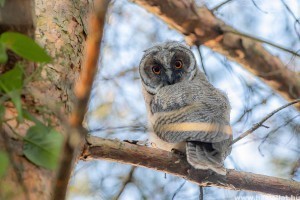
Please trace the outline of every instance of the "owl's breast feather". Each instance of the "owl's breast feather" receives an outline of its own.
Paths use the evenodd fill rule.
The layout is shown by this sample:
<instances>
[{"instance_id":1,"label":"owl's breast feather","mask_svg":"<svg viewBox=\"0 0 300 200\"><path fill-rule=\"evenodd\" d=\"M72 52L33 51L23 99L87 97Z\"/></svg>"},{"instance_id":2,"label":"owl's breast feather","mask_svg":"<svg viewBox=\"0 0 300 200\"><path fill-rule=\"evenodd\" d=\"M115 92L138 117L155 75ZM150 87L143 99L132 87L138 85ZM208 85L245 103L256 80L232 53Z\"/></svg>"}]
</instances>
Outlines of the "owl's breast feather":
<instances>
[{"instance_id":1,"label":"owl's breast feather","mask_svg":"<svg viewBox=\"0 0 300 200\"><path fill-rule=\"evenodd\" d=\"M192 103L197 99L199 99L199 87L197 90L194 85L189 88L185 88L187 87L187 83L177 83L177 84L165 86L159 90L155 96L154 97L151 103L151 109L152 113L173 111L186 106Z\"/></svg>"}]
</instances>

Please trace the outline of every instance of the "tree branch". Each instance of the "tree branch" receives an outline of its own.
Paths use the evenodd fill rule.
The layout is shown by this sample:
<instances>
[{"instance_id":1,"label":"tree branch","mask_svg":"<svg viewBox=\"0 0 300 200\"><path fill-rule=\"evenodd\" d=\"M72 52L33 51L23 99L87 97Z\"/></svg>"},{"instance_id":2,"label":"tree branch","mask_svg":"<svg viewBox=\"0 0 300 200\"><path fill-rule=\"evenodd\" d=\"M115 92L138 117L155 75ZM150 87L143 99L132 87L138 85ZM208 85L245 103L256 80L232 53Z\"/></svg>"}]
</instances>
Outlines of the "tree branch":
<instances>
[{"instance_id":1,"label":"tree branch","mask_svg":"<svg viewBox=\"0 0 300 200\"><path fill-rule=\"evenodd\" d=\"M240 32L229 26L213 15L213 13L206 8L202 7L196 9L193 1L180 1L170 0L166 1L154 0L131 0L150 12L158 16L170 26L177 30L186 36L186 41L190 44L198 45L202 44L238 63L255 75L261 78L272 88L288 100L292 100L300 96L300 78L296 73L286 68L285 66L278 57L272 55L262 47L261 42L255 41L254 40L236 33L240 33ZM300 110L300 105L296 107Z\"/></svg>"},{"instance_id":2,"label":"tree branch","mask_svg":"<svg viewBox=\"0 0 300 200\"><path fill-rule=\"evenodd\" d=\"M200 186L214 186L226 189L237 190L243 190L275 195L300 196L300 183L295 181L261 175L245 172L241 172L230 169L227 170L226 176L213 173L208 170L197 170L191 167L187 162L185 158L183 158L176 154L161 150L118 141L118 140L103 139L98 137L88 136L87 138L87 142L80 158L81 160L86 161L98 159L103 159L132 165L145 167L177 176L181 177Z\"/></svg>"},{"instance_id":3,"label":"tree branch","mask_svg":"<svg viewBox=\"0 0 300 200\"><path fill-rule=\"evenodd\" d=\"M285 51L295 56L296 56L300 57L300 55L297 50L296 52L289 49L281 46L277 44L272 43L272 42L265 40L267 39L258 38L260 37L255 37L251 35L234 30L230 29L229 30L223 29L224 33L231 33L244 37L248 38L254 41L264 43L274 47L283 51Z\"/></svg>"},{"instance_id":4,"label":"tree branch","mask_svg":"<svg viewBox=\"0 0 300 200\"><path fill-rule=\"evenodd\" d=\"M86 111L94 78L97 71L97 66L100 53L100 43L101 43L104 26L105 17L109 2L109 0L98 0L94 2L94 10L91 14L89 20L89 30L88 37L86 43L86 53L85 58L80 76L78 83L75 88L75 92L77 99L74 110L69 119L69 123L68 132L65 138L63 148L63 152L60 164L60 167L57 174L57 178L56 182L54 186L54 192L53 199L56 200L61 199L65 199L68 184L73 165L74 158L76 158L78 153L79 148L82 146L86 132L87 131L83 130L82 124Z\"/></svg>"},{"instance_id":5,"label":"tree branch","mask_svg":"<svg viewBox=\"0 0 300 200\"><path fill-rule=\"evenodd\" d=\"M133 176L133 174L136 168L134 165L130 170L126 177L123 178L122 185L119 191L113 199L113 200L117 200L120 199L121 196L125 189L128 184L132 182Z\"/></svg>"},{"instance_id":6,"label":"tree branch","mask_svg":"<svg viewBox=\"0 0 300 200\"><path fill-rule=\"evenodd\" d=\"M207 78L207 80L208 78L209 80L208 75L206 71L206 69L204 63L204 59L202 55L201 48L201 46L197 46L196 48L197 48L199 54L201 65L202 68L204 73Z\"/></svg>"},{"instance_id":7,"label":"tree branch","mask_svg":"<svg viewBox=\"0 0 300 200\"><path fill-rule=\"evenodd\" d=\"M300 102L300 99L298 99L296 100L291 102L287 104L282 106L275 110L270 113L265 117L258 123L256 124L251 128L245 132L237 138L233 140L232 144L233 144L250 134L252 133L260 127L263 126L263 123L275 114L281 110L289 106L297 103Z\"/></svg>"},{"instance_id":8,"label":"tree branch","mask_svg":"<svg viewBox=\"0 0 300 200\"><path fill-rule=\"evenodd\" d=\"M219 4L210 10L214 11L217 11L218 10L226 4L232 1L233 0L227 0Z\"/></svg>"}]
</instances>

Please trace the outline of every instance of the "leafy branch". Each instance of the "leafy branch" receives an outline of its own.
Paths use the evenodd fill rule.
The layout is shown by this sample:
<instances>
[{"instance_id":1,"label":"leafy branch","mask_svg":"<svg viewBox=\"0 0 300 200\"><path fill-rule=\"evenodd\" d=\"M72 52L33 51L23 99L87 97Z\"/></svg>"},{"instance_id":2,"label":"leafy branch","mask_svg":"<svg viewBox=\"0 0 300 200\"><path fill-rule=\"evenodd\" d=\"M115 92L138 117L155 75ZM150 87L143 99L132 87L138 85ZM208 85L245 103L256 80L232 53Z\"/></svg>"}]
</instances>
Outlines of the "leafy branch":
<instances>
[{"instance_id":1,"label":"leafy branch","mask_svg":"<svg viewBox=\"0 0 300 200\"><path fill-rule=\"evenodd\" d=\"M51 127L47 126L42 122L37 119L27 111L26 106L22 104L21 96L24 86L30 82L35 75L41 72L39 67L31 74L25 77L24 71L24 66L21 62L17 62L11 69L0 75L0 89L2 102L0 106L0 122L10 128L10 130L18 136L17 138L24 141L24 146L23 153L29 160L37 165L50 169L54 169L57 167L63 138L61 134L56 131ZM44 49L39 46L35 41L25 35L15 32L5 32L0 35L0 64L5 65L8 60L7 50L10 50L22 58L31 61L38 62L42 67L46 63L51 62L51 58ZM25 119L31 121L35 124L30 127L24 137L15 132L14 128L9 125L9 121L13 119L5 119L6 108L3 103L10 100L12 102L18 113L16 117L18 123L23 123ZM5 153L3 151L0 160L0 175L5 173L6 165L7 165Z\"/></svg>"}]
</instances>

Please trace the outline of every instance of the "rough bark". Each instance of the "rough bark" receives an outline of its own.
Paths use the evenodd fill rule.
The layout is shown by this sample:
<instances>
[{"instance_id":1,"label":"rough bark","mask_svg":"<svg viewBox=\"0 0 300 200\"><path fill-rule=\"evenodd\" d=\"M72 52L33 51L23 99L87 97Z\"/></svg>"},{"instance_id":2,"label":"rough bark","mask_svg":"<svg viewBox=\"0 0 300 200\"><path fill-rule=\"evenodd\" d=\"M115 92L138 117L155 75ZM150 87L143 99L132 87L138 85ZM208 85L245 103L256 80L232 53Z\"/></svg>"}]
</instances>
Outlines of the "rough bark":
<instances>
[{"instance_id":1,"label":"rough bark","mask_svg":"<svg viewBox=\"0 0 300 200\"><path fill-rule=\"evenodd\" d=\"M213 15L213 13L204 7L196 8L193 1L188 1L170 0L166 1L154 0L131 0L150 12L158 16L170 26L186 36L187 43L199 45L199 44L203 44L213 50L222 54L231 60L236 62L263 80L263 81L289 101L294 99L300 97L300 78L298 74L290 70L286 67L278 57L274 56L264 49L260 43L232 32L239 32L222 21ZM300 109L299 105L295 106Z\"/></svg>"},{"instance_id":2,"label":"rough bark","mask_svg":"<svg viewBox=\"0 0 300 200\"><path fill-rule=\"evenodd\" d=\"M63 129L61 125L62 119L66 119L69 112L72 108L72 102L74 98L73 89L73 84L76 80L80 70L83 47L82 43L85 39L85 33L84 28L85 18L89 5L87 1L73 0L59 0L55 1L41 0L6 0L5 7L0 10L0 33L8 30L20 32L24 33L30 36L34 36L38 43L45 48L54 59L52 63L44 67L40 77L27 84L22 93L22 103L31 113L41 120L43 114L38 108L47 108L47 116L51 121L51 125L55 127L59 130ZM1 130L0 145L0 150L5 150L10 156L10 166L5 176L0 181L0 199L37 199L41 200L46 199L50 199L51 195L52 187L55 177L55 172L41 168L33 164L24 157L22 152L23 146L22 140L14 135L11 129L4 125ZM7 123L21 136L25 136L27 130L33 123L26 121L18 126L16 120L11 120ZM17 115L16 111L10 102L5 102L6 111L4 119L8 119ZM10 53L9 58L8 66L1 66L1 72L10 69L16 61L21 58ZM27 62L25 69L25 74L31 74L37 66ZM59 113L60 120L55 116Z\"/></svg>"},{"instance_id":3,"label":"rough bark","mask_svg":"<svg viewBox=\"0 0 300 200\"><path fill-rule=\"evenodd\" d=\"M60 169L58 170L56 183L54 187L54 192L53 199L65 199L66 196L69 179L74 166L73 160L79 156L81 148L84 144L86 133L83 129L82 125L87 108L95 76L98 69L98 64L100 53L100 47L102 39L106 13L110 0L95 0L93 9L90 13L88 18L88 33L87 40L85 43L85 53L79 80L76 84L75 89L76 101L72 113L69 118L69 125L70 127L67 133L63 147L63 155L61 156Z\"/></svg>"},{"instance_id":4,"label":"rough bark","mask_svg":"<svg viewBox=\"0 0 300 200\"><path fill-rule=\"evenodd\" d=\"M300 196L300 183L290 180L261 175L245 172L241 172L230 169L227 172L226 176L219 175L206 170L196 170L192 168L182 156L161 150L118 141L119 140L114 140L104 139L92 136L87 137L87 143L80 159L86 161L97 159L102 159L119 162L136 166L146 167L184 178L185 179L201 186L214 186L227 189L236 190L243 190L267 194L287 196Z\"/></svg>"}]
</instances>

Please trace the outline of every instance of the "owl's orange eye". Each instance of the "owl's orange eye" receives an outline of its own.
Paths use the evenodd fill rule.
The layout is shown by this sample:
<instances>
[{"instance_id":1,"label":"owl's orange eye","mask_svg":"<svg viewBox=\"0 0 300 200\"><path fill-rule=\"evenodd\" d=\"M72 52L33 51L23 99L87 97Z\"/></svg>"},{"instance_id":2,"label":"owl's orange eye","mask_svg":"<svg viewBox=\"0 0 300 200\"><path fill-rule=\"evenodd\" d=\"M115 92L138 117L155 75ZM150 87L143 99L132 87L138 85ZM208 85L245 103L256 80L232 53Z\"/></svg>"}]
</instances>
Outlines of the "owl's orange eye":
<instances>
[{"instance_id":1,"label":"owl's orange eye","mask_svg":"<svg viewBox=\"0 0 300 200\"><path fill-rule=\"evenodd\" d=\"M161 67L159 66L153 66L152 69L153 73L154 73L158 75L159 75L161 71Z\"/></svg>"},{"instance_id":2,"label":"owl's orange eye","mask_svg":"<svg viewBox=\"0 0 300 200\"><path fill-rule=\"evenodd\" d=\"M183 66L183 64L181 60L176 60L174 64L175 68L177 69L181 69Z\"/></svg>"}]
</instances>

